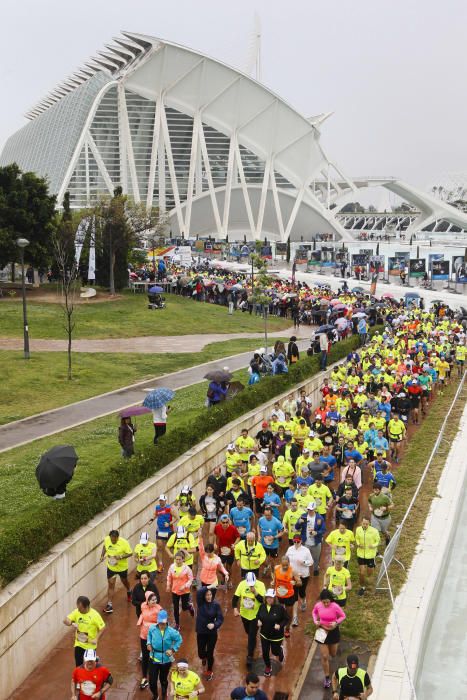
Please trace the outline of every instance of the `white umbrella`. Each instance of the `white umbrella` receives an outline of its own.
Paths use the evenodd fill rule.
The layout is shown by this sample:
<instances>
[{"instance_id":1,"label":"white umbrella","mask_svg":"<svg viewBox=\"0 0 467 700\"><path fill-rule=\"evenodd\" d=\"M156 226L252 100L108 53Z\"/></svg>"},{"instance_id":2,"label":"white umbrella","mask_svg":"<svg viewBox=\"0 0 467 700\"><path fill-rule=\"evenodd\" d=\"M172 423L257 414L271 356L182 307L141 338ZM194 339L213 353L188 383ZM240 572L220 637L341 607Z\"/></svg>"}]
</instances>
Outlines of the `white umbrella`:
<instances>
[{"instance_id":1,"label":"white umbrella","mask_svg":"<svg viewBox=\"0 0 467 700\"><path fill-rule=\"evenodd\" d=\"M352 315L354 316L352 317L357 318L362 318L367 316L367 314L363 312L358 312Z\"/></svg>"}]
</instances>

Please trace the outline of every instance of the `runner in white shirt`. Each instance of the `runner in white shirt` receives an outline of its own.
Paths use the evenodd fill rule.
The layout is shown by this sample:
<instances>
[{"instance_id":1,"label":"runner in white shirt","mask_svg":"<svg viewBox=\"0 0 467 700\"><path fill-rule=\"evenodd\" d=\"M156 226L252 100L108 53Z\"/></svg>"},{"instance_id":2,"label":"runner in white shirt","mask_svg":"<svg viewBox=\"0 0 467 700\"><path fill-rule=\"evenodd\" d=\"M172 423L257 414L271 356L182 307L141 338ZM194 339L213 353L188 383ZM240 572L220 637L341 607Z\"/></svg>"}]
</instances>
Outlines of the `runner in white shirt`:
<instances>
[{"instance_id":1,"label":"runner in white shirt","mask_svg":"<svg viewBox=\"0 0 467 700\"><path fill-rule=\"evenodd\" d=\"M302 544L301 535L296 535L293 539L294 544L287 550L286 555L289 559L294 575L298 576L301 582L296 588L296 600L293 606L293 615L292 626L298 626L298 600L300 597L301 603L301 611L306 611L306 590L310 575L310 569L313 565L313 559L309 549Z\"/></svg>"}]
</instances>

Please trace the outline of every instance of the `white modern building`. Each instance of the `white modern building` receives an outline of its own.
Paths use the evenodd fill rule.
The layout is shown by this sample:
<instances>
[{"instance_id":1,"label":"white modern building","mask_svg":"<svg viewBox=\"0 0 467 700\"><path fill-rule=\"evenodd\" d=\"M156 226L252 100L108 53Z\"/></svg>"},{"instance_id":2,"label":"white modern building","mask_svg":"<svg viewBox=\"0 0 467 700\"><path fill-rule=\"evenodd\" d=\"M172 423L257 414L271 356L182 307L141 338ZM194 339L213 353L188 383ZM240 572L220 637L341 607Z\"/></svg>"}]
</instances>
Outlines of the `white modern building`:
<instances>
[{"instance_id":1,"label":"white modern building","mask_svg":"<svg viewBox=\"0 0 467 700\"><path fill-rule=\"evenodd\" d=\"M415 205L418 213L411 225L411 231L442 218L462 229L467 229L467 215L432 196L424 194L394 178L349 179L327 155L321 143L321 126L328 115L306 118L263 85L227 65L185 47L145 35L124 32L73 75L59 85L26 115L30 122L9 138L0 157L0 166L15 162L24 170L30 170L47 177L60 205L65 192L69 190L73 207L82 208L92 204L99 196L111 194L118 185L136 201L158 206L169 213L172 234L261 238L265 236L275 241L308 240L317 233L334 233L339 238L352 241L354 236L335 215L342 204L360 188L375 184L384 186Z\"/></svg>"}]
</instances>

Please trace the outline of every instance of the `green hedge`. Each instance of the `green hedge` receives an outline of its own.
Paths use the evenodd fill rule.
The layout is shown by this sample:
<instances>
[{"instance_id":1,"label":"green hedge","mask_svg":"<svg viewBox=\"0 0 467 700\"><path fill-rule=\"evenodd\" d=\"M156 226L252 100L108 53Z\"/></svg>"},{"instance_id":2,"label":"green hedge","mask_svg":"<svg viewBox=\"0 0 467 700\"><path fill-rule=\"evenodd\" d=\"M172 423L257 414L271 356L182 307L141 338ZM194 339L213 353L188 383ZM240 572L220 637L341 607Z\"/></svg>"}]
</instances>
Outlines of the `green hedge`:
<instances>
[{"instance_id":1,"label":"green hedge","mask_svg":"<svg viewBox=\"0 0 467 700\"><path fill-rule=\"evenodd\" d=\"M2 529L0 540L0 580L5 584L18 576L52 548L114 502L122 498L132 489L193 447L202 440L235 419L263 404L319 372L319 356L305 357L289 369L289 374L264 378L257 384L250 387L232 400L210 409L200 408L199 415L188 427L177 429L177 440L169 433L160 439L158 447L146 446L144 454L129 460L119 460L100 478L89 483L86 488L74 489L59 506L53 501L46 503L39 518L31 518L14 527ZM358 336L354 336L334 345L330 354L329 364L341 359L358 346Z\"/></svg>"}]
</instances>

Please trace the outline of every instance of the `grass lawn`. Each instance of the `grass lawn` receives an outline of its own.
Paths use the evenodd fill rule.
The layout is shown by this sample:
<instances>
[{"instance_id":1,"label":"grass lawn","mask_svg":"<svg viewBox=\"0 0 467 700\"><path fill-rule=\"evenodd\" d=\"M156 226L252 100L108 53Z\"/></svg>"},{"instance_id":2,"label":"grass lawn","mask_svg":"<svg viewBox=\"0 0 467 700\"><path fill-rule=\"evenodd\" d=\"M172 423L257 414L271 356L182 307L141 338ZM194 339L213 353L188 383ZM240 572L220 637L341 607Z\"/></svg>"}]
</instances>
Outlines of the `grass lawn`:
<instances>
[{"instance_id":1,"label":"grass lawn","mask_svg":"<svg viewBox=\"0 0 467 700\"><path fill-rule=\"evenodd\" d=\"M167 307L163 310L151 311L147 309L147 296L129 292L114 300L93 302L77 305L75 312L75 338L127 338L143 336L183 335L213 333L263 332L264 323L261 317L238 311L229 316L226 307L198 302L174 295L166 295ZM63 312L60 304L36 301L31 297L28 302L28 319L31 338L54 339L64 339ZM21 298L0 301L0 337L22 337L22 311ZM268 327L272 332L290 327L292 321L274 317L268 319Z\"/></svg>"},{"instance_id":2,"label":"grass lawn","mask_svg":"<svg viewBox=\"0 0 467 700\"><path fill-rule=\"evenodd\" d=\"M400 523L409 505L439 433L440 427L459 384L455 381L446 389L443 396L438 395L427 417L418 431L412 437L396 475L398 485L394 493L395 507L392 512L392 525ZM458 431L459 421L465 406L467 393L465 385L448 422L443 439L436 454L415 505L410 514L399 541L396 556L408 571L411 563L433 499L436 495L438 483L453 440ZM355 556L351 558L350 570L352 575L353 591L349 597L345 610L347 618L342 627L342 636L365 642L375 649L384 637L386 627L392 608L388 592L369 593L361 599L355 594L358 589L358 569ZM406 578L406 573L394 562L389 569L389 574L394 596L398 594Z\"/></svg>"},{"instance_id":3,"label":"grass lawn","mask_svg":"<svg viewBox=\"0 0 467 700\"><path fill-rule=\"evenodd\" d=\"M73 479L68 488L70 493L75 489L86 489L86 484L92 481L98 483L101 475L120 459L120 448L117 438L117 433L119 422L118 413L87 424L0 454L0 540L5 529L32 517L42 517L44 524L48 522L47 512L54 503L40 491L35 475L35 468L43 452L59 443L74 445L79 457L78 465ZM206 392L206 381L178 391L171 405L168 432L173 434L175 438L180 427L188 426L204 404ZM145 446L152 443L154 432L150 414L137 418L136 451L144 453ZM235 373L235 377L247 384L247 370L241 370ZM127 461L128 466L131 470L131 461Z\"/></svg>"},{"instance_id":4,"label":"grass lawn","mask_svg":"<svg viewBox=\"0 0 467 700\"><path fill-rule=\"evenodd\" d=\"M33 352L29 361L25 361L21 351L0 351L0 363L3 371L2 398L0 405L0 425L37 413L68 404L140 381L220 358L256 349L260 341L246 338L208 344L201 353L188 353L131 354L127 353L73 353L73 380L67 381L67 357L65 352Z\"/></svg>"}]
</instances>

